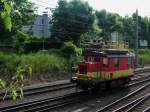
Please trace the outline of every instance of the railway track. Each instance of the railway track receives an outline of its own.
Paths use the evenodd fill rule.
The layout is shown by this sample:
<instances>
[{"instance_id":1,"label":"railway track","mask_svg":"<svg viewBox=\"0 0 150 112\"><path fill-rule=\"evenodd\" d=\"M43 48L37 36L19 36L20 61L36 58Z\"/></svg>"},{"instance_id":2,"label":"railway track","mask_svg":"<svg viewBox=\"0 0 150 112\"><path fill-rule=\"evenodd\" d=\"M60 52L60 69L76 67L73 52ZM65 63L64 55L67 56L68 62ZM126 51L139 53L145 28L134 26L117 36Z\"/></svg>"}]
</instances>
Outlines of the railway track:
<instances>
[{"instance_id":1,"label":"railway track","mask_svg":"<svg viewBox=\"0 0 150 112\"><path fill-rule=\"evenodd\" d=\"M27 88L23 90L24 92L24 97L34 95L36 95L49 92L59 91L65 89L73 88L77 85L70 83L69 81L64 83L52 85L46 85L39 87ZM148 72L150 69L145 69L147 70L142 70L142 72L139 70L137 71L134 72L138 75L135 76L138 78L133 78L133 80L137 80L137 81L141 79L141 78L145 79L143 78L149 77L149 75L147 76L142 75L138 74L138 72L139 71L139 73L141 73ZM4 100L3 99L3 96L6 94L2 92L0 92L0 101ZM5 98L5 100L9 100L10 99L7 95Z\"/></svg>"},{"instance_id":2,"label":"railway track","mask_svg":"<svg viewBox=\"0 0 150 112\"><path fill-rule=\"evenodd\" d=\"M150 112L150 107L149 107L147 108L142 112Z\"/></svg>"},{"instance_id":3,"label":"railway track","mask_svg":"<svg viewBox=\"0 0 150 112\"><path fill-rule=\"evenodd\" d=\"M140 70L136 70L135 69L134 74L144 73L145 72L150 72L150 68L144 68Z\"/></svg>"},{"instance_id":4,"label":"railway track","mask_svg":"<svg viewBox=\"0 0 150 112\"><path fill-rule=\"evenodd\" d=\"M125 111L126 112L130 112L134 110L136 107L137 109L137 105L138 106L144 102L144 101L149 99L150 97L150 93L148 94L147 94L130 102L131 103L126 103L128 104L124 105L121 107L113 111L114 112L121 112Z\"/></svg>"},{"instance_id":5,"label":"railway track","mask_svg":"<svg viewBox=\"0 0 150 112\"><path fill-rule=\"evenodd\" d=\"M68 82L60 84L54 85L48 85L39 87L29 88L23 90L24 92L24 96L27 96L40 94L44 93L49 92L59 91L63 89L67 89L70 88L75 87L75 84L73 84L68 81ZM0 100L3 100L3 96L6 94L2 92L0 94ZM10 98L7 96L6 95L5 100L8 100Z\"/></svg>"},{"instance_id":6,"label":"railway track","mask_svg":"<svg viewBox=\"0 0 150 112\"><path fill-rule=\"evenodd\" d=\"M31 101L33 102L28 102L24 103L11 106L4 107L0 108L0 112L14 112L18 111L25 112L46 112L56 108L72 104L86 100L87 100L87 96L89 98L90 96L87 91L81 91L74 93L70 94L57 97L53 98L49 98L41 100ZM148 82L150 79L144 79L146 80L138 81L139 82L132 83L126 86L130 87L141 83ZM146 88L149 84L147 86L145 85Z\"/></svg>"},{"instance_id":7,"label":"railway track","mask_svg":"<svg viewBox=\"0 0 150 112\"><path fill-rule=\"evenodd\" d=\"M72 88L75 87L75 84L73 84L68 81L69 82L67 82L60 84L50 85L46 85L39 87L28 88L23 90L24 92L24 96L28 96L40 94L48 92L58 91L64 89ZM150 70L150 68L145 68L147 69L139 70L134 71L135 74L144 73L145 72L149 72ZM0 92L0 101L4 100L3 99L3 96L6 94L4 92ZM140 75L136 75L137 78L133 79L136 80L134 79L138 80L143 77L143 78L146 76ZM5 100L9 100L9 97L7 96L6 95Z\"/></svg>"},{"instance_id":8,"label":"railway track","mask_svg":"<svg viewBox=\"0 0 150 112\"><path fill-rule=\"evenodd\" d=\"M41 100L38 100L30 102L24 103L17 105L15 105L7 107L0 108L0 111L3 112L14 112L18 111L25 112L34 112L38 110L41 111L44 109L44 110L48 108L48 109L52 109L65 105L69 103L70 104L71 102L75 103L74 101L74 97L76 97L83 94L83 96L85 92L86 94L86 92L81 91L79 92L70 94L57 97L53 98L49 98Z\"/></svg>"},{"instance_id":9,"label":"railway track","mask_svg":"<svg viewBox=\"0 0 150 112\"><path fill-rule=\"evenodd\" d=\"M131 80L131 84L134 84L132 85L143 83L143 81L149 81L150 80L150 76L145 76L147 77L143 77Z\"/></svg>"},{"instance_id":10,"label":"railway track","mask_svg":"<svg viewBox=\"0 0 150 112\"><path fill-rule=\"evenodd\" d=\"M114 102L109 104L102 108L96 111L99 112L122 112L126 111L129 112L142 102L150 97L150 93L149 95L150 90L149 89L150 83L146 84L138 89L119 99ZM141 94L139 94L145 90L147 89L147 91ZM149 91L148 93L146 92ZM143 95L144 93L144 97Z\"/></svg>"}]
</instances>

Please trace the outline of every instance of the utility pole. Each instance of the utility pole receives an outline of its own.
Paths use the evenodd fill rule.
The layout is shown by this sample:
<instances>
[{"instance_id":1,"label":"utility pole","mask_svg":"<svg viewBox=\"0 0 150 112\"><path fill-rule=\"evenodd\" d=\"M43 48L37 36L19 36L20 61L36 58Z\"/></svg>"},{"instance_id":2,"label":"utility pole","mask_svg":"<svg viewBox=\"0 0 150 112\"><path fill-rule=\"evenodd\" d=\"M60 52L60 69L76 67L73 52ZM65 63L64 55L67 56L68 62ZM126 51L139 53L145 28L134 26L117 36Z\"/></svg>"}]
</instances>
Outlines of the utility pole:
<instances>
[{"instance_id":1,"label":"utility pole","mask_svg":"<svg viewBox=\"0 0 150 112\"><path fill-rule=\"evenodd\" d=\"M138 21L138 10L136 10L136 34L135 45L135 49L136 61L136 69L138 65L138 26L139 28Z\"/></svg>"}]
</instances>

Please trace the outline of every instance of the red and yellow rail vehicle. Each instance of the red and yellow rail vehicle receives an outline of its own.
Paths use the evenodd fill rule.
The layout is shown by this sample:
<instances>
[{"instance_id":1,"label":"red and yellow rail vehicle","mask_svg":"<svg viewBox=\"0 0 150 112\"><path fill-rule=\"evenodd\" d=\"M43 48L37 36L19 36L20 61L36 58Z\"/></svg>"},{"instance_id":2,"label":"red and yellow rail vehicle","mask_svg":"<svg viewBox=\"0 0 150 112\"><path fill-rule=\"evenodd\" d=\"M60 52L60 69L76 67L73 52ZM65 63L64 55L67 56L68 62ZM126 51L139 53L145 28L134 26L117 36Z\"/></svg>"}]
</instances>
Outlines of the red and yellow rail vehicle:
<instances>
[{"instance_id":1,"label":"red and yellow rail vehicle","mask_svg":"<svg viewBox=\"0 0 150 112\"><path fill-rule=\"evenodd\" d=\"M110 43L108 47L108 44L107 47L103 47L101 50L93 48L87 48L83 50L84 61L78 63L76 77L73 77L72 80L77 83L77 86L83 89L85 89L99 87L103 86L104 87L108 87L114 84L120 85L125 84L129 82L131 77L133 76L135 60L135 55L132 53L127 49L127 45L123 43L122 44L114 43Z\"/></svg>"}]
</instances>

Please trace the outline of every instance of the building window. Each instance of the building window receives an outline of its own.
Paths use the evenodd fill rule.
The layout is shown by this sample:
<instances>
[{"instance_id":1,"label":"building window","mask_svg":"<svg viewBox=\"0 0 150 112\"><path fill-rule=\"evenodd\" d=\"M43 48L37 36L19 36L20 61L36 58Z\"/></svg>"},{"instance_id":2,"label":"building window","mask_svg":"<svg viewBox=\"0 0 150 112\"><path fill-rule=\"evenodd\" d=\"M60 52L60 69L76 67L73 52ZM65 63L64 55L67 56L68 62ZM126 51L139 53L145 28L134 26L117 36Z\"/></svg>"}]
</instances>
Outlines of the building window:
<instances>
[{"instance_id":1,"label":"building window","mask_svg":"<svg viewBox=\"0 0 150 112\"><path fill-rule=\"evenodd\" d=\"M108 66L108 58L103 58L103 66Z\"/></svg>"},{"instance_id":2,"label":"building window","mask_svg":"<svg viewBox=\"0 0 150 112\"><path fill-rule=\"evenodd\" d=\"M113 62L114 66L115 67L119 67L119 58L114 58Z\"/></svg>"},{"instance_id":3,"label":"building window","mask_svg":"<svg viewBox=\"0 0 150 112\"><path fill-rule=\"evenodd\" d=\"M44 34L44 30L41 30L41 34Z\"/></svg>"},{"instance_id":4,"label":"building window","mask_svg":"<svg viewBox=\"0 0 150 112\"><path fill-rule=\"evenodd\" d=\"M42 24L44 24L44 19L42 19Z\"/></svg>"}]
</instances>

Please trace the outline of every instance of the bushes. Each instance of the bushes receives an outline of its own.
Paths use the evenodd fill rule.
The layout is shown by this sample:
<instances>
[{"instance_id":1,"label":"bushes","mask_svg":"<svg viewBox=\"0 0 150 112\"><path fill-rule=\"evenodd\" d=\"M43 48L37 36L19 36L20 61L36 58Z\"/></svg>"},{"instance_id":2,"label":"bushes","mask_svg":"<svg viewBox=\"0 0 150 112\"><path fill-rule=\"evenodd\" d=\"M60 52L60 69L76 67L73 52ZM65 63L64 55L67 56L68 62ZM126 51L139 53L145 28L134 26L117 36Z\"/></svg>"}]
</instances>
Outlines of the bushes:
<instances>
[{"instance_id":1,"label":"bushes","mask_svg":"<svg viewBox=\"0 0 150 112\"><path fill-rule=\"evenodd\" d=\"M17 67L21 65L21 66L28 65L32 67L33 71L33 73L44 73L54 71L58 71L71 70L69 69L77 63L81 58L81 54L82 50L80 48L76 48L76 46L70 42L66 42L68 43L65 43L62 49L57 49L43 50L36 53L24 54L16 55L18 54L10 54L0 53L0 70L2 71L11 72L15 72L16 68Z\"/></svg>"},{"instance_id":2,"label":"bushes","mask_svg":"<svg viewBox=\"0 0 150 112\"><path fill-rule=\"evenodd\" d=\"M24 43L29 37L30 36L22 31L17 30L16 34L12 36L13 40L13 46L15 50L19 53L23 53L24 51Z\"/></svg>"},{"instance_id":3,"label":"bushes","mask_svg":"<svg viewBox=\"0 0 150 112\"><path fill-rule=\"evenodd\" d=\"M50 54L46 53L45 54L41 53L35 53L37 54L27 55L22 55L21 58L21 65L30 65L32 68L34 73L43 73L47 72L56 71L64 70L65 68L65 59L62 58L54 54Z\"/></svg>"},{"instance_id":4,"label":"bushes","mask_svg":"<svg viewBox=\"0 0 150 112\"><path fill-rule=\"evenodd\" d=\"M10 72L8 73L12 72L14 73L16 69L16 67L21 66L19 65L25 66L23 65L28 65L32 67L33 71L33 73L43 73L53 71L58 71L62 70L62 71L66 69L67 68L66 66L67 64L65 59L55 54L50 54L46 52L44 52L46 53L41 52L37 53L24 55L20 55L20 56L15 54L11 54L7 55L9 54L0 53L0 69L2 73L5 72Z\"/></svg>"},{"instance_id":5,"label":"bushes","mask_svg":"<svg viewBox=\"0 0 150 112\"><path fill-rule=\"evenodd\" d=\"M150 49L138 49L138 54L139 60L142 59L145 65L146 64L150 64ZM134 49L130 49L130 51L134 52Z\"/></svg>"},{"instance_id":6,"label":"bushes","mask_svg":"<svg viewBox=\"0 0 150 112\"><path fill-rule=\"evenodd\" d=\"M18 56L15 54L8 54L10 55L6 54L0 52L0 71L3 72L10 72L8 73L13 72L15 71L17 66L19 65L20 61L19 56Z\"/></svg>"},{"instance_id":7,"label":"bushes","mask_svg":"<svg viewBox=\"0 0 150 112\"><path fill-rule=\"evenodd\" d=\"M73 55L76 55L76 46L71 42L68 42L64 43L64 45L61 50L64 57L69 58Z\"/></svg>"},{"instance_id":8,"label":"bushes","mask_svg":"<svg viewBox=\"0 0 150 112\"><path fill-rule=\"evenodd\" d=\"M23 31L19 31L19 30L15 33L16 34L12 36L13 40L13 47L17 53L23 53L38 52L40 50L45 49L56 48L60 48L62 45L62 43L58 43L57 41L57 43L53 41L50 41L50 39L39 37L27 34L27 33Z\"/></svg>"},{"instance_id":9,"label":"bushes","mask_svg":"<svg viewBox=\"0 0 150 112\"><path fill-rule=\"evenodd\" d=\"M139 52L139 57L142 58L145 64L150 64L150 50L148 49L140 49Z\"/></svg>"},{"instance_id":10,"label":"bushes","mask_svg":"<svg viewBox=\"0 0 150 112\"><path fill-rule=\"evenodd\" d=\"M56 48L60 48L61 47L61 43L54 43L47 41L42 42L44 41L42 40L38 40L40 41L28 41L24 43L24 49L26 53L33 52L38 52L39 50L46 49Z\"/></svg>"}]
</instances>

